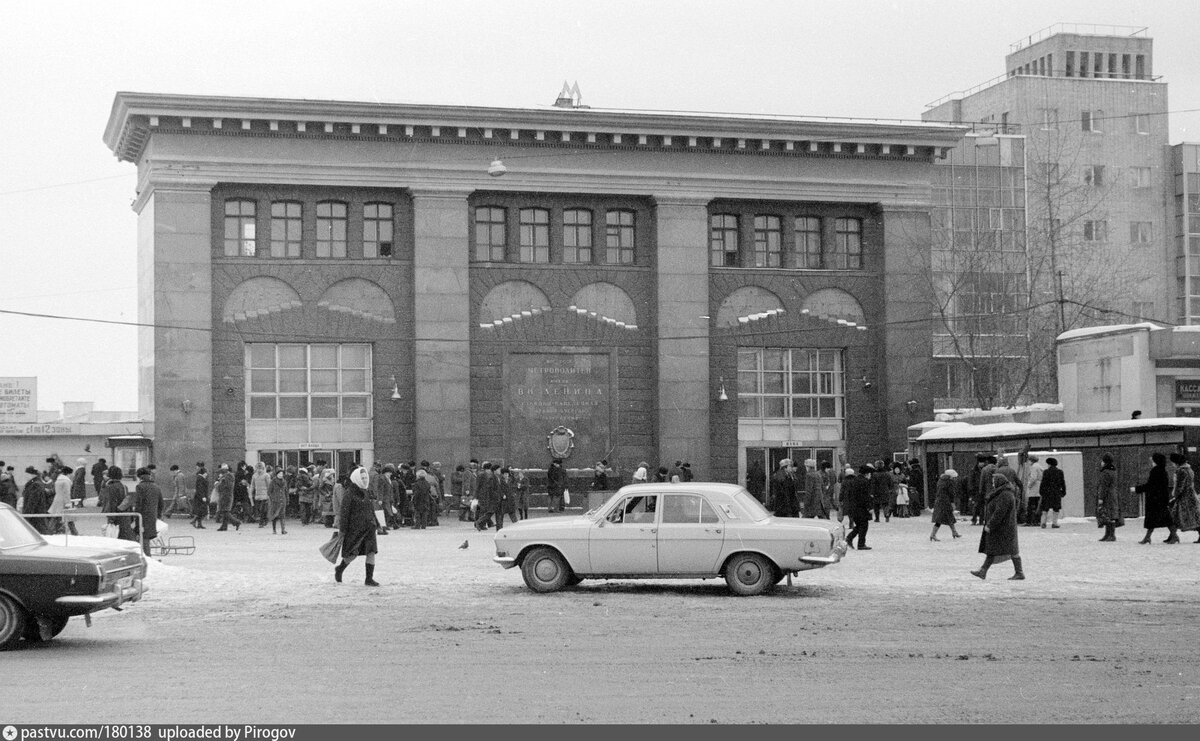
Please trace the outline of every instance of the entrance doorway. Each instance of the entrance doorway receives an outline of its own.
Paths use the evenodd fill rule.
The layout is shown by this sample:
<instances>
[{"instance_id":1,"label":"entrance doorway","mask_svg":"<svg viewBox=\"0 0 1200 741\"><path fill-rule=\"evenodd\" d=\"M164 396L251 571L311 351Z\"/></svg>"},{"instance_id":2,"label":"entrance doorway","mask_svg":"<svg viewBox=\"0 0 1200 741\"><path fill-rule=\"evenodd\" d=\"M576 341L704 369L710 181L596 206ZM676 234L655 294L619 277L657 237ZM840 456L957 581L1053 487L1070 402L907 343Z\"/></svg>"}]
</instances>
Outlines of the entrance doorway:
<instances>
[{"instance_id":1,"label":"entrance doorway","mask_svg":"<svg viewBox=\"0 0 1200 741\"><path fill-rule=\"evenodd\" d=\"M790 459L797 468L798 488L803 489L804 461L810 458L816 460L819 468L822 462L827 461L836 470L844 458L843 449L832 447L763 446L765 447L745 447L743 459L740 463L743 481L752 492L763 491L763 502L772 502L773 498L770 488L770 477L779 467L780 462L785 459ZM751 472L757 477L761 471L761 489L757 489L758 481L750 482Z\"/></svg>"},{"instance_id":2,"label":"entrance doorway","mask_svg":"<svg viewBox=\"0 0 1200 741\"><path fill-rule=\"evenodd\" d=\"M257 450L258 460L274 468L292 466L297 467L322 464L328 467L333 466L335 471L340 475L349 473L353 468L361 463L361 450L326 450L287 449L283 450Z\"/></svg>"}]
</instances>

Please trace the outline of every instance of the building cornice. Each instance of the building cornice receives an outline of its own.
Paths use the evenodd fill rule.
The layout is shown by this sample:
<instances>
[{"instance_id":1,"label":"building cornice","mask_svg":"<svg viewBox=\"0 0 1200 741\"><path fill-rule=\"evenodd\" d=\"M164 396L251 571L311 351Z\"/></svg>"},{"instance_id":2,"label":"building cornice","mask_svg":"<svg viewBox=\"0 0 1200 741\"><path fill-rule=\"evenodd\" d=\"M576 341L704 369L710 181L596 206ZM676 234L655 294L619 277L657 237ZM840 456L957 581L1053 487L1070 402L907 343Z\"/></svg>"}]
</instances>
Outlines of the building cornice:
<instances>
[{"instance_id":1,"label":"building cornice","mask_svg":"<svg viewBox=\"0 0 1200 741\"><path fill-rule=\"evenodd\" d=\"M117 92L103 138L106 144L121 161L138 162L155 131L218 136L265 136L490 144L530 147L561 146L584 149L621 149L682 152L696 151L768 155L878 157L931 161L956 145L968 128L940 123L874 121L712 113L634 111L547 107L543 109L376 103Z\"/></svg>"}]
</instances>

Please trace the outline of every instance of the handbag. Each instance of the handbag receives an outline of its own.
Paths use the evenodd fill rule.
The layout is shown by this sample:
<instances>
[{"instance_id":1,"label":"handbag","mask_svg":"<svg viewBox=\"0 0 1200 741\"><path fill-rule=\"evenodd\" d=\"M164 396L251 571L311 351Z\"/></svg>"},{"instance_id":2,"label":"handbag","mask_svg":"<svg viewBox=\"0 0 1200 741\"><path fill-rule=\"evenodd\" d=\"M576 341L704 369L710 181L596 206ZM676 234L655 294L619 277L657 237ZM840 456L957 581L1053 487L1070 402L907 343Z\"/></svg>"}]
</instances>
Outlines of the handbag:
<instances>
[{"instance_id":1,"label":"handbag","mask_svg":"<svg viewBox=\"0 0 1200 741\"><path fill-rule=\"evenodd\" d=\"M564 504L570 504L571 500L569 490L564 489L563 496L563 500Z\"/></svg>"},{"instance_id":2,"label":"handbag","mask_svg":"<svg viewBox=\"0 0 1200 741\"><path fill-rule=\"evenodd\" d=\"M320 545L318 549L323 557L331 563L336 565L343 543L343 536L340 532L332 536L330 540Z\"/></svg>"}]
</instances>

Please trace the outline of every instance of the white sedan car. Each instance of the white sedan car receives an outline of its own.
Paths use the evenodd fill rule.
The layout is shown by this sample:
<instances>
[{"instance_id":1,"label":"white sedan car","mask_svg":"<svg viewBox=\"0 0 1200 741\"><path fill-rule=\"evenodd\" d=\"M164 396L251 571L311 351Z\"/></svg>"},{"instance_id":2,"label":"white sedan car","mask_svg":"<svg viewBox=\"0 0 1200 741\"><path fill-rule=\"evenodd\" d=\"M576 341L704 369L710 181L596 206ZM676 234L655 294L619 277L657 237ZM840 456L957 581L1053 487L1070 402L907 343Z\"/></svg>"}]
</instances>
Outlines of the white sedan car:
<instances>
[{"instance_id":1,"label":"white sedan car","mask_svg":"<svg viewBox=\"0 0 1200 741\"><path fill-rule=\"evenodd\" d=\"M551 592L589 579L672 578L702 578L724 577L730 589L738 595L756 595L770 590L787 575L838 563L847 551L844 526L828 520L775 517L740 485L690 482L628 485L618 490L604 505L581 516L520 521L495 533L496 561L505 568L520 567L527 587L538 592Z\"/></svg>"}]
</instances>

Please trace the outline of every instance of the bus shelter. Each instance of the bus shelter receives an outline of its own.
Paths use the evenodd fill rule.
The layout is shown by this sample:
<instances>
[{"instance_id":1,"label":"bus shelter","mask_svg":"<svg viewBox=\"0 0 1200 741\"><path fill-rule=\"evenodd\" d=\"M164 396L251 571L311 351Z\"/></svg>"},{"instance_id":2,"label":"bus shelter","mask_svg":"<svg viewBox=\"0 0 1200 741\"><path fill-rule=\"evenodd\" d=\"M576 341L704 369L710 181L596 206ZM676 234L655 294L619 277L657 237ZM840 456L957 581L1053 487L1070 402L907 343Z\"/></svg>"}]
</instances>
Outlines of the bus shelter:
<instances>
[{"instance_id":1,"label":"bus shelter","mask_svg":"<svg viewBox=\"0 0 1200 741\"><path fill-rule=\"evenodd\" d=\"M1131 487L1145 482L1152 464L1151 456L1155 451L1167 455L1174 452L1185 453L1196 467L1196 454L1200 441L1200 418L1156 418L1081 423L998 423L977 425L955 422L932 426L927 422L910 429L910 450L923 462L928 484L935 485L940 472L952 467L962 475L975 469L976 456L981 453L1013 453L1023 450L1036 451L1043 456L1059 453L1077 453L1081 458L1083 515L1094 516L1101 455L1111 453L1117 469L1118 491L1123 492L1122 510L1126 517L1140 517L1143 511L1142 496L1131 491ZM1067 481L1068 497L1074 487L1073 482ZM1174 467L1168 462L1169 473Z\"/></svg>"}]
</instances>

